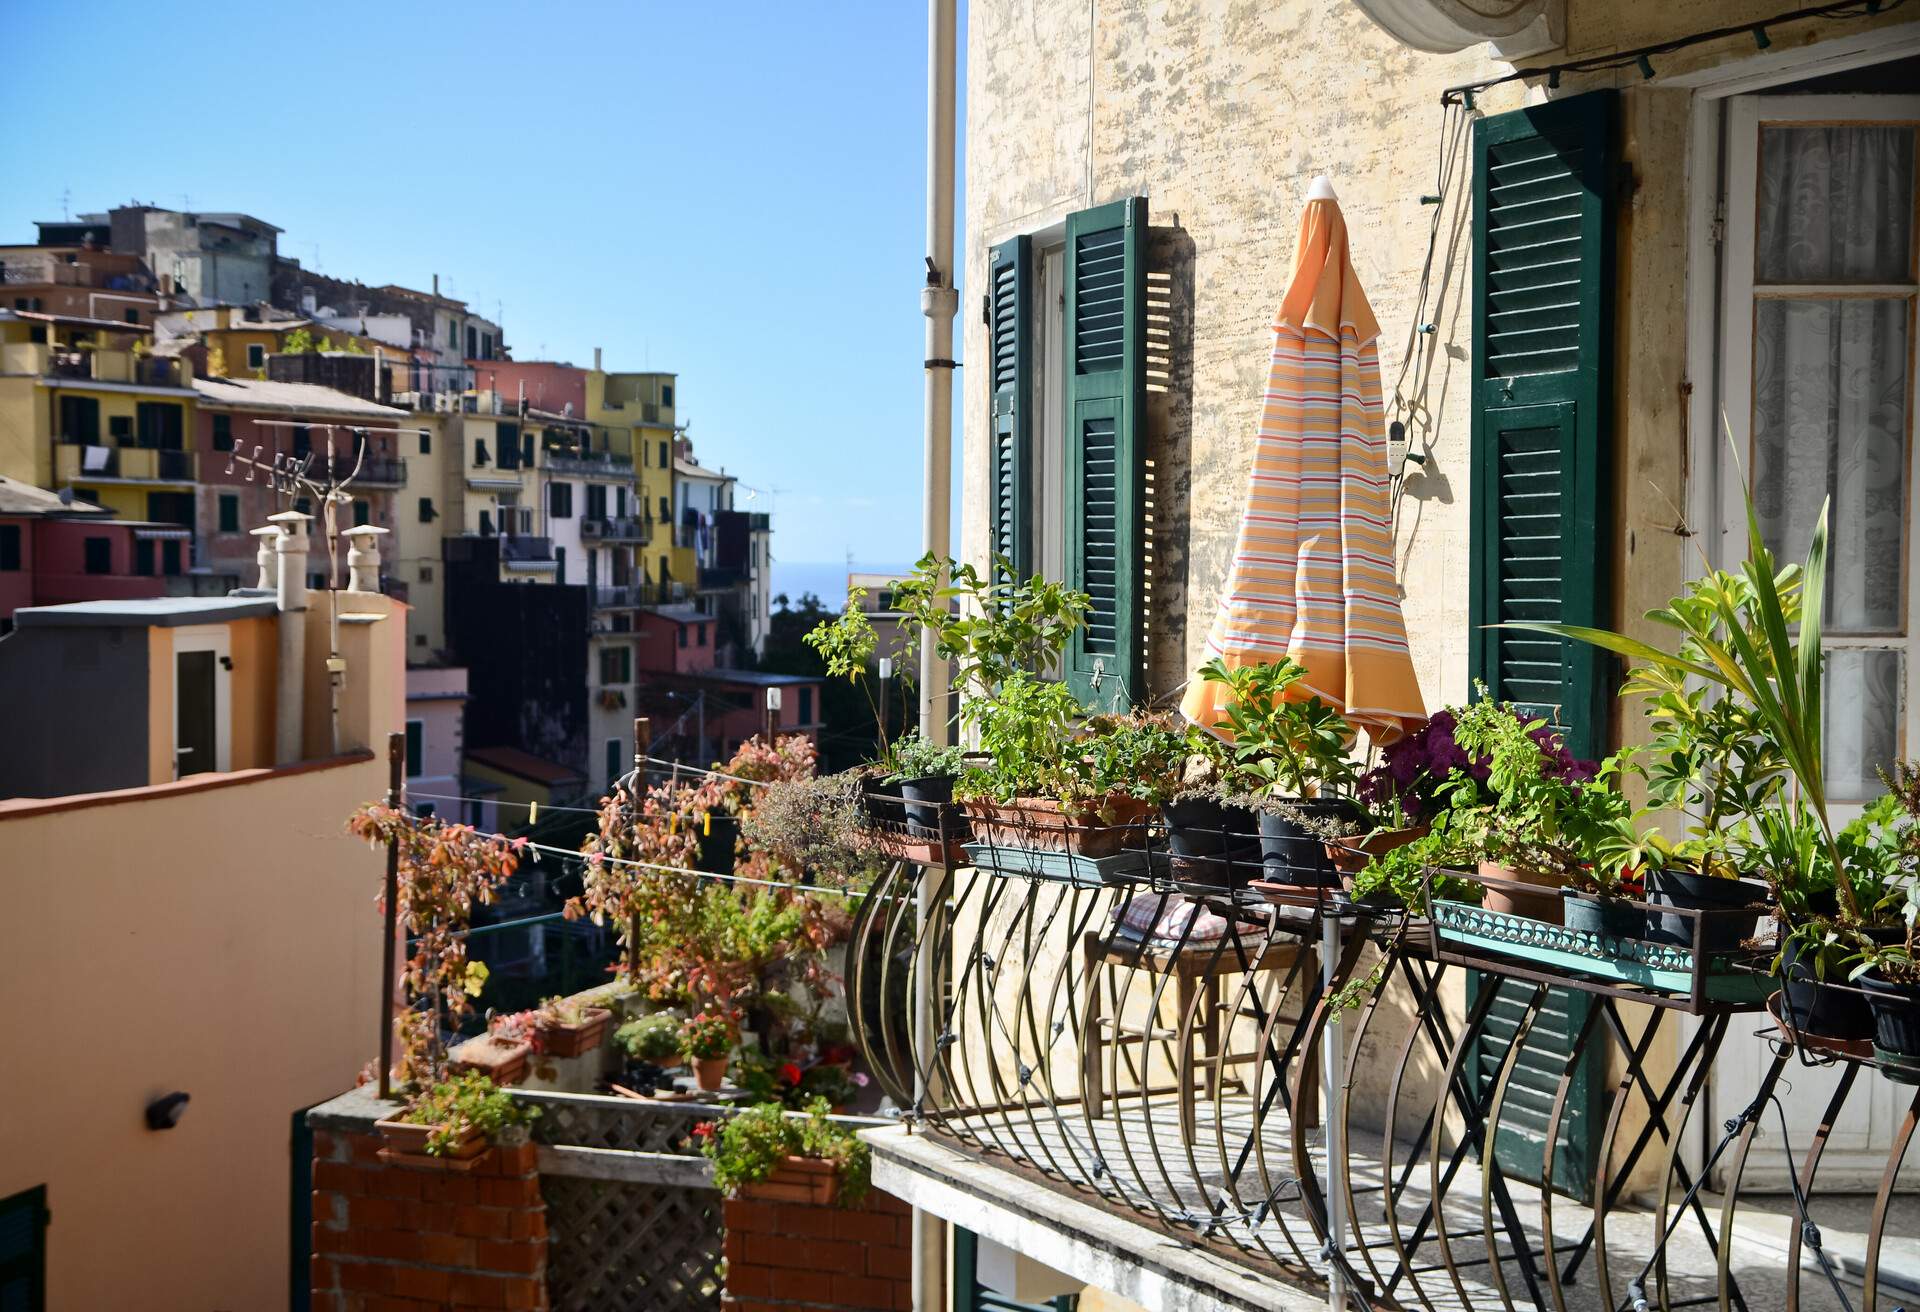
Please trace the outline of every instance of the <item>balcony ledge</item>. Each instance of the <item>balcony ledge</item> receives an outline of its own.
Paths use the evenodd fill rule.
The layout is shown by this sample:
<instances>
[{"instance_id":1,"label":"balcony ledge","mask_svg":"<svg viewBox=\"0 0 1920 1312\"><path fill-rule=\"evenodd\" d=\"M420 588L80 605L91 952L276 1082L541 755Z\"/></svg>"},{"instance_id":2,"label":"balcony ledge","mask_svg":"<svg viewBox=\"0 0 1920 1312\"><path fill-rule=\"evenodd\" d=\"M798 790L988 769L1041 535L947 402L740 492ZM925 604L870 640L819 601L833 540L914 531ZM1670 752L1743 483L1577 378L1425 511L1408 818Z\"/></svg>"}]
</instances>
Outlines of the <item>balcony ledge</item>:
<instances>
[{"instance_id":1,"label":"balcony ledge","mask_svg":"<svg viewBox=\"0 0 1920 1312\"><path fill-rule=\"evenodd\" d=\"M1325 1312L1326 1296L1290 1285L1038 1182L1039 1176L996 1166L900 1126L864 1132L862 1137L872 1149L872 1176L875 1187L1054 1269L1159 1312Z\"/></svg>"}]
</instances>

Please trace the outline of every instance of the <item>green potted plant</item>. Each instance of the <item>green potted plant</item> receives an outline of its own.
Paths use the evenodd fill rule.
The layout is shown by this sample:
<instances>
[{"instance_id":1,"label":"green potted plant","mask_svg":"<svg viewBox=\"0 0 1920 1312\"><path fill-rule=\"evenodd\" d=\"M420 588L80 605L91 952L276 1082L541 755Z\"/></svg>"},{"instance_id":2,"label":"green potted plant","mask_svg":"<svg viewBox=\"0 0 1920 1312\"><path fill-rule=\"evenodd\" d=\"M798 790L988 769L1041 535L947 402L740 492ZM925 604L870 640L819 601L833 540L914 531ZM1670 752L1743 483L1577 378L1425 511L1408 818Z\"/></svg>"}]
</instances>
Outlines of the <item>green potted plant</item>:
<instances>
[{"instance_id":1,"label":"green potted plant","mask_svg":"<svg viewBox=\"0 0 1920 1312\"><path fill-rule=\"evenodd\" d=\"M1315 695L1300 696L1293 691L1305 675L1304 667L1284 656L1273 664L1230 666L1220 657L1208 662L1198 673L1207 681L1225 685L1230 695L1218 730L1231 736L1225 775L1258 814L1263 867L1267 881L1285 885L1320 887L1340 882L1326 851L1326 840L1354 826L1361 814L1351 795L1359 776L1349 754L1352 731L1339 711Z\"/></svg>"},{"instance_id":2,"label":"green potted plant","mask_svg":"<svg viewBox=\"0 0 1920 1312\"><path fill-rule=\"evenodd\" d=\"M965 767L964 753L959 746L934 744L916 729L893 743L889 761L891 769L882 779L883 783L897 785L900 791L908 836L921 839L939 839L942 833L941 818L943 809L953 802L955 783Z\"/></svg>"},{"instance_id":3,"label":"green potted plant","mask_svg":"<svg viewBox=\"0 0 1920 1312\"><path fill-rule=\"evenodd\" d=\"M478 1156L492 1142L540 1116L539 1108L521 1104L480 1072L467 1072L415 1092L399 1115L376 1122L389 1151L402 1155L464 1160Z\"/></svg>"},{"instance_id":4,"label":"green potted plant","mask_svg":"<svg viewBox=\"0 0 1920 1312\"><path fill-rule=\"evenodd\" d=\"M604 1042L612 1017L611 1009L587 1004L575 999L553 997L545 1000L535 1014L534 1027L539 1051L554 1058L578 1057L596 1049Z\"/></svg>"},{"instance_id":5,"label":"green potted plant","mask_svg":"<svg viewBox=\"0 0 1920 1312\"><path fill-rule=\"evenodd\" d=\"M726 1196L763 1201L853 1207L863 1201L870 1187L870 1152L853 1131L831 1121L825 1098L813 1099L804 1115L789 1114L780 1103L763 1103L717 1123L704 1123L693 1130L701 1152L713 1162L713 1184Z\"/></svg>"},{"instance_id":6,"label":"green potted plant","mask_svg":"<svg viewBox=\"0 0 1920 1312\"><path fill-rule=\"evenodd\" d=\"M650 1063L665 1069L678 1065L681 1054L681 1018L669 1011L657 1011L635 1018L619 1027L614 1034L614 1043L635 1061Z\"/></svg>"},{"instance_id":7,"label":"green potted plant","mask_svg":"<svg viewBox=\"0 0 1920 1312\"><path fill-rule=\"evenodd\" d=\"M733 1017L724 1014L701 1012L685 1020L679 1028L679 1051L693 1066L697 1088L706 1092L713 1092L723 1088L731 1054L738 1038L738 1029Z\"/></svg>"}]
</instances>

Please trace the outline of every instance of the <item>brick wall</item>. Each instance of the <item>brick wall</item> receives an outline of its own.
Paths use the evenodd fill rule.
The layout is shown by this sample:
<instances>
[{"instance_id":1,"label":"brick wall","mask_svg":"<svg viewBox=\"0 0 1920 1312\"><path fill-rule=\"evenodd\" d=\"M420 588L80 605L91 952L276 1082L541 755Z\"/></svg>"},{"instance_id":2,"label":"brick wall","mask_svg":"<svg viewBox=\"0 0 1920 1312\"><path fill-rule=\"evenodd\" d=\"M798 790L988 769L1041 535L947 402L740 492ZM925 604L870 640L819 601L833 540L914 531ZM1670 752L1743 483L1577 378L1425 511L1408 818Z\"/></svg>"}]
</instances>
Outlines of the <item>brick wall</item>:
<instances>
[{"instance_id":1,"label":"brick wall","mask_svg":"<svg viewBox=\"0 0 1920 1312\"><path fill-rule=\"evenodd\" d=\"M725 1204L727 1276L723 1307L733 1312L911 1312L911 1214L906 1204L875 1189L859 1209L730 1199Z\"/></svg>"},{"instance_id":2,"label":"brick wall","mask_svg":"<svg viewBox=\"0 0 1920 1312\"><path fill-rule=\"evenodd\" d=\"M336 1129L316 1131L313 1172L312 1312L441 1312L445 1309L546 1309L547 1229L533 1145L492 1148L472 1171L390 1164L379 1160L379 1136Z\"/></svg>"}]
</instances>

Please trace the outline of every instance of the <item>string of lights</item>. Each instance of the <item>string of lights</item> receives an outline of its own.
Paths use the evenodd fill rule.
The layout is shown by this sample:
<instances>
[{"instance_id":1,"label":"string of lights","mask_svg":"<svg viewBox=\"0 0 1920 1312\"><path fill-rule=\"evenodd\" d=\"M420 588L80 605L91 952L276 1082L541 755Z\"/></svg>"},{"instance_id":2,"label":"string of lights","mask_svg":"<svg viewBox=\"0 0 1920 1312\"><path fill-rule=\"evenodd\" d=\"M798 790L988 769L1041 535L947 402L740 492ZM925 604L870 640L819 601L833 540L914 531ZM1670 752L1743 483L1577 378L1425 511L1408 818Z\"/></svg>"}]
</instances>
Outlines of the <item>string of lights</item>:
<instances>
[{"instance_id":1,"label":"string of lights","mask_svg":"<svg viewBox=\"0 0 1920 1312\"><path fill-rule=\"evenodd\" d=\"M1548 65L1522 67L1500 76L1447 87L1442 93L1442 103L1461 103L1469 110L1475 109L1475 97L1491 88L1511 82L1545 80L1549 89L1558 89L1564 75L1607 71L1631 67L1637 69L1644 80L1653 80L1658 74L1657 58L1700 45L1748 35L1758 50L1767 50L1772 44L1771 29L1810 19L1869 19L1902 7L1906 0L1839 0L1835 3L1798 8L1760 19L1703 31L1635 48Z\"/></svg>"}]
</instances>

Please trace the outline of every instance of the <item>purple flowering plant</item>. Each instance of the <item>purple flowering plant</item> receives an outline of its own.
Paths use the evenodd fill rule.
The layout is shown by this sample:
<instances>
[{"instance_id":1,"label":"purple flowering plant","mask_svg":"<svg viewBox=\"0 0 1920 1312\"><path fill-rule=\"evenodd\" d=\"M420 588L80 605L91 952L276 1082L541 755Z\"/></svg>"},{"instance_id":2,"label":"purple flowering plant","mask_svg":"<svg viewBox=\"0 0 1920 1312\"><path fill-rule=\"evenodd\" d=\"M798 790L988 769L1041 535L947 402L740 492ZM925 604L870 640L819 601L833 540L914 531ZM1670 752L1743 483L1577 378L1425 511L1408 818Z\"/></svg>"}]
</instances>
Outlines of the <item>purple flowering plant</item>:
<instances>
[{"instance_id":1,"label":"purple flowering plant","mask_svg":"<svg viewBox=\"0 0 1920 1312\"><path fill-rule=\"evenodd\" d=\"M1376 816L1392 815L1396 807L1407 826L1430 822L1441 809L1466 803L1490 804L1496 799L1489 783L1493 767L1491 753L1471 753L1456 739L1457 713L1450 708L1437 711L1418 732L1405 736L1383 749L1380 763L1361 777L1358 791L1361 802ZM1536 722L1527 726L1526 735L1539 748L1541 777L1573 785L1593 781L1599 769L1596 763L1574 757L1550 725ZM1478 787L1466 796L1460 780L1472 780Z\"/></svg>"}]
</instances>

